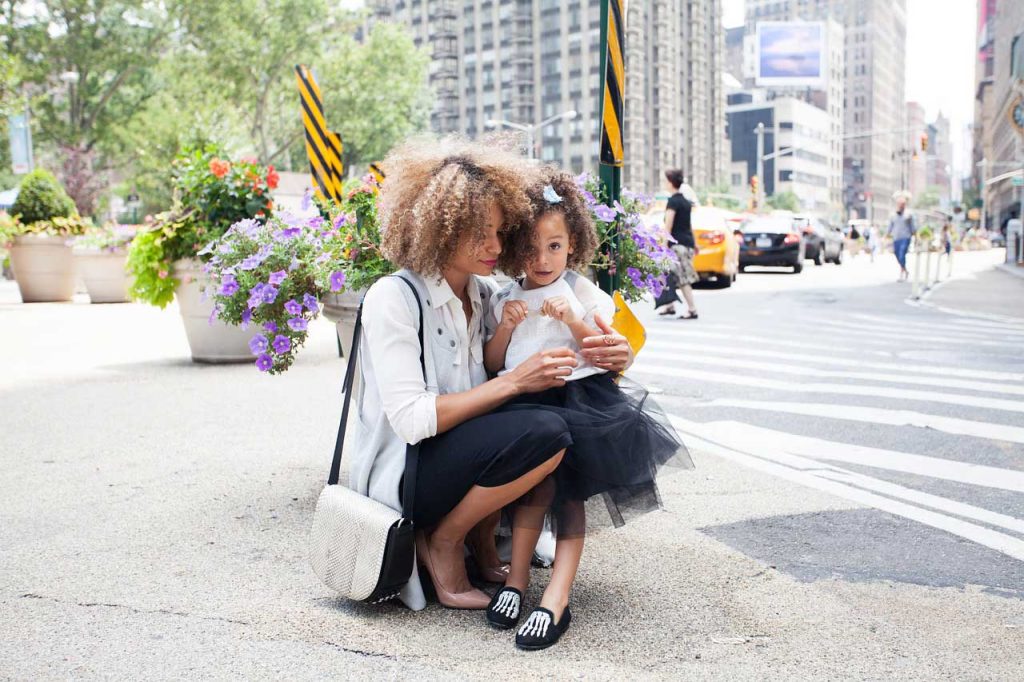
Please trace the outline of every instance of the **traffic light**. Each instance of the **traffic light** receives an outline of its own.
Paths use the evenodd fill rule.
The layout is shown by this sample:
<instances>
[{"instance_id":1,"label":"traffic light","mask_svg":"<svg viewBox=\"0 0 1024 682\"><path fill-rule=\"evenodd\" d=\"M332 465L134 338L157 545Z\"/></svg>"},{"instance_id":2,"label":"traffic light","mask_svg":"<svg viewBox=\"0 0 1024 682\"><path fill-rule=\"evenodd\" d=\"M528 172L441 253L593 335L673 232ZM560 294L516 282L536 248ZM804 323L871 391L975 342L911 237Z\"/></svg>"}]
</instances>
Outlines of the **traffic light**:
<instances>
[{"instance_id":1,"label":"traffic light","mask_svg":"<svg viewBox=\"0 0 1024 682\"><path fill-rule=\"evenodd\" d=\"M927 133L921 133L920 140L921 152L927 152L928 148L929 140Z\"/></svg>"},{"instance_id":2,"label":"traffic light","mask_svg":"<svg viewBox=\"0 0 1024 682\"><path fill-rule=\"evenodd\" d=\"M757 195L758 193L758 185L759 181L758 176L754 175L750 177L750 186L752 194Z\"/></svg>"}]
</instances>

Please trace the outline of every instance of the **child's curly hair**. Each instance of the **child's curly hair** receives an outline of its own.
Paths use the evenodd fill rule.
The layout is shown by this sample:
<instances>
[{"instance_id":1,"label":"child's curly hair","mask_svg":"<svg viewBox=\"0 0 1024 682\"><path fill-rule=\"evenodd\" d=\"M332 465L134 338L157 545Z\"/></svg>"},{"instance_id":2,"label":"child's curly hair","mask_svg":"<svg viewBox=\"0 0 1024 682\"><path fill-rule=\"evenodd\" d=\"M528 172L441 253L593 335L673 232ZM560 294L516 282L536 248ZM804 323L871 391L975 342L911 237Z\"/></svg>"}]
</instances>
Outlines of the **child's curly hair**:
<instances>
[{"instance_id":1,"label":"child's curly hair","mask_svg":"<svg viewBox=\"0 0 1024 682\"><path fill-rule=\"evenodd\" d=\"M499 261L500 269L509 276L516 277L525 272L525 266L537 255L533 241L537 221L545 214L555 212L562 214L573 251L567 258L568 269L579 269L590 263L597 246L597 236L590 212L572 175L552 166L543 166L534 171L534 176L527 192L532 208L532 219L519 228L506 233ZM549 184L561 198L561 202L551 203L544 197L545 189Z\"/></svg>"},{"instance_id":2,"label":"child's curly hair","mask_svg":"<svg viewBox=\"0 0 1024 682\"><path fill-rule=\"evenodd\" d=\"M382 252L396 266L410 269L422 275L440 275L465 238L480 244L486 237L486 211L490 201L496 201L505 216L500 232L504 234L529 221L532 215L531 206L526 194L530 168L527 161L494 138L481 142L469 142L454 135L439 140L427 137L411 138L391 151L383 163L388 175L379 195L380 218L383 229Z\"/></svg>"}]
</instances>

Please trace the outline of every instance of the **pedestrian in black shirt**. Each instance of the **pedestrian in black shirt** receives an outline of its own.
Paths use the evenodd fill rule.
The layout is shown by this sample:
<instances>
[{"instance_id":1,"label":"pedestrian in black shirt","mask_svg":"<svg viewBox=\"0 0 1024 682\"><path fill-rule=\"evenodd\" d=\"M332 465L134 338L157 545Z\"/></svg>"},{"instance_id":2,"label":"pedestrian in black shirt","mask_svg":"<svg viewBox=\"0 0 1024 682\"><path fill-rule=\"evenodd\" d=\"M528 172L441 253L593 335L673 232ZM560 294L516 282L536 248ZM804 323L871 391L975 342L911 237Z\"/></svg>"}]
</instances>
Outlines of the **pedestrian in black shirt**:
<instances>
[{"instance_id":1,"label":"pedestrian in black shirt","mask_svg":"<svg viewBox=\"0 0 1024 682\"><path fill-rule=\"evenodd\" d=\"M679 315L677 319L689 320L698 318L692 287L700 279L693 265L693 258L696 254L697 250L691 225L692 204L684 197L680 190L683 183L683 172L679 169L670 169L665 172L666 187L671 193L666 209L663 232L679 262L675 273L679 289L688 307L688 313ZM670 315L676 313L673 305L660 313Z\"/></svg>"}]
</instances>

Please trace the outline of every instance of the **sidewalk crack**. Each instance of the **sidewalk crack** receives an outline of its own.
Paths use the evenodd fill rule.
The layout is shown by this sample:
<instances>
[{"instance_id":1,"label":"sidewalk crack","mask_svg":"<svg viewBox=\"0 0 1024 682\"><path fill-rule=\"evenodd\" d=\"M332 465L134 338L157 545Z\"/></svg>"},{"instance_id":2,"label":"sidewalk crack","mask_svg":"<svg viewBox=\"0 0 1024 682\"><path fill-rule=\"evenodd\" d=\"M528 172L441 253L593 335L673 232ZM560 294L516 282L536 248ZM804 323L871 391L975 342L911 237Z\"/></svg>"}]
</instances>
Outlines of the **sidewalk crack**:
<instances>
[{"instance_id":1,"label":"sidewalk crack","mask_svg":"<svg viewBox=\"0 0 1024 682\"><path fill-rule=\"evenodd\" d=\"M251 622L216 616L205 616L182 611L174 611L167 609L142 609L123 604L96 602L83 602L67 600L31 593L20 594L20 598L28 598L46 600L62 604L70 604L82 607L103 607L124 609L137 614L163 614L214 621L245 625L252 625Z\"/></svg>"}]
</instances>

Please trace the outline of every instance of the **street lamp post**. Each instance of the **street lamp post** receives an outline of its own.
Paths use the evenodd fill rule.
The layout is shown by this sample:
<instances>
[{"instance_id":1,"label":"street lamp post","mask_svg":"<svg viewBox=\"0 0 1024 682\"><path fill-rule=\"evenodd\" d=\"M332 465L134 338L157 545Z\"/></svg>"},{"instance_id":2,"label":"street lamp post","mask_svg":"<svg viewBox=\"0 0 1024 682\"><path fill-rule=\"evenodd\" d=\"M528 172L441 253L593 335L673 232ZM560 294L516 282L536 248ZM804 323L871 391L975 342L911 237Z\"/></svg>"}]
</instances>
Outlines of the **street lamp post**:
<instances>
[{"instance_id":1,"label":"street lamp post","mask_svg":"<svg viewBox=\"0 0 1024 682\"><path fill-rule=\"evenodd\" d=\"M536 134L542 131L545 127L561 120L571 120L576 118L578 114L575 110L570 110L550 117L536 124L526 124L516 123L505 120L488 119L484 125L490 128L501 126L521 131L526 133L529 149L529 157L532 159L536 158L535 139Z\"/></svg>"}]
</instances>

